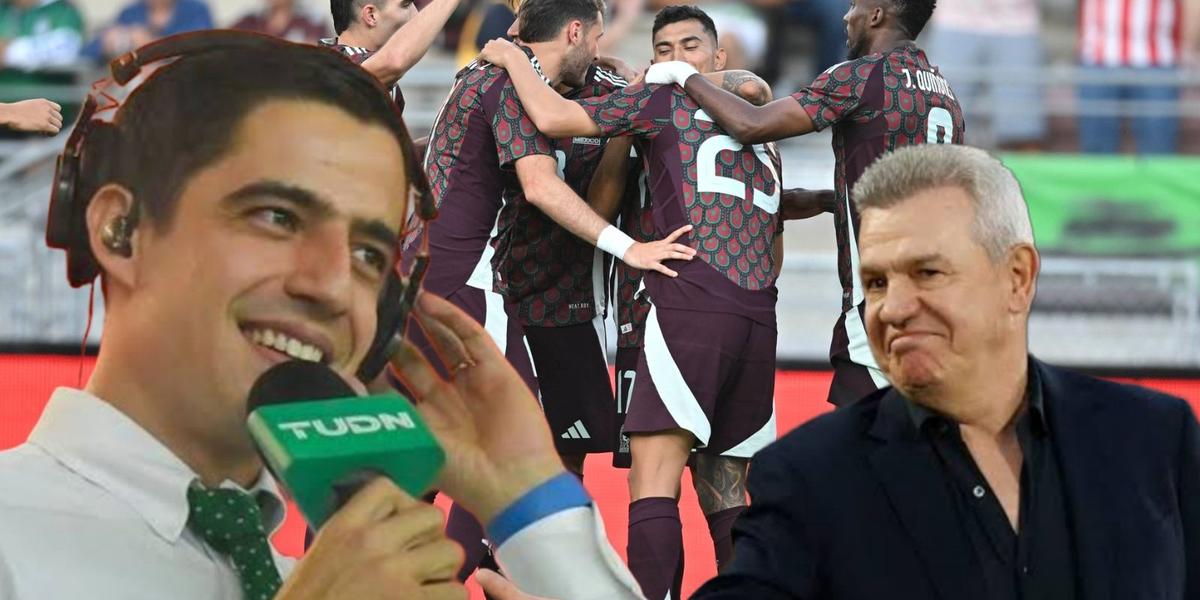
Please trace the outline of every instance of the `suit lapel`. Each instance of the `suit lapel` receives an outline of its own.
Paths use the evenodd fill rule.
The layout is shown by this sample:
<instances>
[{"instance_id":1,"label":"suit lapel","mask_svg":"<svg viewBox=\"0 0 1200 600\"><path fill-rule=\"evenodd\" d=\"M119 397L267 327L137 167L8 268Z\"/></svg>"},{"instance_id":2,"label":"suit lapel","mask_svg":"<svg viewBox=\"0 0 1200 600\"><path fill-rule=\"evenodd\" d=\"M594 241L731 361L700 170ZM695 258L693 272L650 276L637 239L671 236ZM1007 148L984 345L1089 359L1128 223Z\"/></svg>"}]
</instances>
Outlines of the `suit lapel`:
<instances>
[{"instance_id":1,"label":"suit lapel","mask_svg":"<svg viewBox=\"0 0 1200 600\"><path fill-rule=\"evenodd\" d=\"M872 468L883 486L888 499L915 545L916 553L925 566L930 579L943 599L952 600L984 596L969 541L958 522L953 500L941 475L938 459L931 447L919 437L906 411L906 400L893 389L881 399L879 412L869 434L883 443L868 456Z\"/></svg>"},{"instance_id":2,"label":"suit lapel","mask_svg":"<svg viewBox=\"0 0 1200 600\"><path fill-rule=\"evenodd\" d=\"M1064 380L1065 374L1034 359L1031 364L1039 370L1052 434L1055 438L1060 460L1063 485L1073 530L1073 538L1081 596L1090 600L1110 600L1117 566L1116 555L1118 543L1114 507L1122 504L1119 499L1123 491L1114 478L1114 462L1102 421L1104 404L1087 394L1087 389Z\"/></svg>"}]
</instances>

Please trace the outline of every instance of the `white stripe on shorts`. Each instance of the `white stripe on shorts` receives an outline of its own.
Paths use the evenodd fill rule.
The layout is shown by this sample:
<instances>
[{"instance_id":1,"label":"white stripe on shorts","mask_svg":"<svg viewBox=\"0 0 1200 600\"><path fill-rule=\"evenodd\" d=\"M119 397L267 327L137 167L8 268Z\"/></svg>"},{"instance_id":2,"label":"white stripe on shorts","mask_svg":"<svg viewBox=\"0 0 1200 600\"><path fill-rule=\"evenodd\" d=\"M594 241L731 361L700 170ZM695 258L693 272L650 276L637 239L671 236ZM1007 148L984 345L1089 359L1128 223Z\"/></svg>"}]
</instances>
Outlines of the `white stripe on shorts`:
<instances>
[{"instance_id":1,"label":"white stripe on shorts","mask_svg":"<svg viewBox=\"0 0 1200 600\"><path fill-rule=\"evenodd\" d=\"M644 352L650 377L664 405L678 426L690 432L697 438L698 446L707 446L711 433L711 427L694 394L690 389L671 354L657 318L657 309L652 304L645 327Z\"/></svg>"},{"instance_id":2,"label":"white stripe on shorts","mask_svg":"<svg viewBox=\"0 0 1200 600\"><path fill-rule=\"evenodd\" d=\"M751 458L760 450L775 441L777 437L777 428L776 415L773 397L772 402L772 412L771 416L761 429L729 450L722 452L721 456L744 458Z\"/></svg>"},{"instance_id":3,"label":"white stripe on shorts","mask_svg":"<svg viewBox=\"0 0 1200 600\"><path fill-rule=\"evenodd\" d=\"M848 351L851 361L866 368L872 380L879 390L891 384L879 368L871 351L868 338L857 306L853 306L846 313L845 325L848 339Z\"/></svg>"}]
</instances>

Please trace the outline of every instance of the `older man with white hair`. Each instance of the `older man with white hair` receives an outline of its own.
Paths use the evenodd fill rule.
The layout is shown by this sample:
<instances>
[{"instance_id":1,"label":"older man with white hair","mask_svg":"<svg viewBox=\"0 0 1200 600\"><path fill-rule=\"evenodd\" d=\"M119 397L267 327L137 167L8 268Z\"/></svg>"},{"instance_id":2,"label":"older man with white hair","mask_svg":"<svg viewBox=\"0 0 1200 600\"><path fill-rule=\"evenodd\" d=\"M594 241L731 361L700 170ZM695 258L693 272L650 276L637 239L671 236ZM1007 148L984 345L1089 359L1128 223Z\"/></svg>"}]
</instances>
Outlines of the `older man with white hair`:
<instances>
[{"instance_id":1,"label":"older man with white hair","mask_svg":"<svg viewBox=\"0 0 1200 600\"><path fill-rule=\"evenodd\" d=\"M1143 388L1107 382L1050 366L1028 355L1027 327L1040 262L1021 189L1010 171L984 151L961 146L927 145L900 149L869 167L852 192L862 221L859 239L860 274L866 290L866 323L874 357L894 385L800 427L758 455L748 477L752 503L735 527L733 561L694 598L914 598L1200 599L1200 426L1185 402Z\"/></svg>"}]
</instances>

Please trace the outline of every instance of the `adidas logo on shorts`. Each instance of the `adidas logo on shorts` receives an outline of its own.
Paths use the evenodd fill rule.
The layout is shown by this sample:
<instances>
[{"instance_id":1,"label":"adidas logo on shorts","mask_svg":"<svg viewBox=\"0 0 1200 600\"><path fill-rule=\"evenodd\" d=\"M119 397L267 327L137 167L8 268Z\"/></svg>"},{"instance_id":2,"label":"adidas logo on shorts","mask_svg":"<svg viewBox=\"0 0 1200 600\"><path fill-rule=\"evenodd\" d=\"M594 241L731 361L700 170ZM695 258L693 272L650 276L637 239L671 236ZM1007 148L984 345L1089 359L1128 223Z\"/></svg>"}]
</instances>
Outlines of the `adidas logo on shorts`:
<instances>
[{"instance_id":1,"label":"adidas logo on shorts","mask_svg":"<svg viewBox=\"0 0 1200 600\"><path fill-rule=\"evenodd\" d=\"M591 437L581 420L577 420L567 431L561 434L561 438L566 439L590 439Z\"/></svg>"}]
</instances>

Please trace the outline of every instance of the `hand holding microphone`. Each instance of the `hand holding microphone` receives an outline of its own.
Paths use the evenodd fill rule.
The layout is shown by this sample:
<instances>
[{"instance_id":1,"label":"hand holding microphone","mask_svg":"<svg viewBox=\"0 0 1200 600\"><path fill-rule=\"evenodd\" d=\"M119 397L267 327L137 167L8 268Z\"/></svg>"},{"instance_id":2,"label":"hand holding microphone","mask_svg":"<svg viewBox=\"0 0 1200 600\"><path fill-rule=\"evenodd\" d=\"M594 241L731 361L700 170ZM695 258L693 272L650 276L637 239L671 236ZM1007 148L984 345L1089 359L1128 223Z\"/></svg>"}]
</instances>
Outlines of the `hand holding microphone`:
<instances>
[{"instance_id":1,"label":"hand holding microphone","mask_svg":"<svg viewBox=\"0 0 1200 600\"><path fill-rule=\"evenodd\" d=\"M454 578L463 560L462 548L444 536L444 517L439 508L415 500L385 477L377 477L363 487L321 527L311 547L276 596L276 600L319 599L382 599L459 600L468 598L465 587Z\"/></svg>"},{"instance_id":2,"label":"hand holding microphone","mask_svg":"<svg viewBox=\"0 0 1200 600\"><path fill-rule=\"evenodd\" d=\"M334 372L321 364L292 360L272 367L257 380L248 398L248 430L273 475L287 487L311 525L320 530L308 552L276 597L280 599L364 598L466 599L465 588L454 579L463 559L462 548L444 536L444 516L438 508L413 500L428 487L443 463L443 452L411 405L396 393L362 397Z\"/></svg>"}]
</instances>

